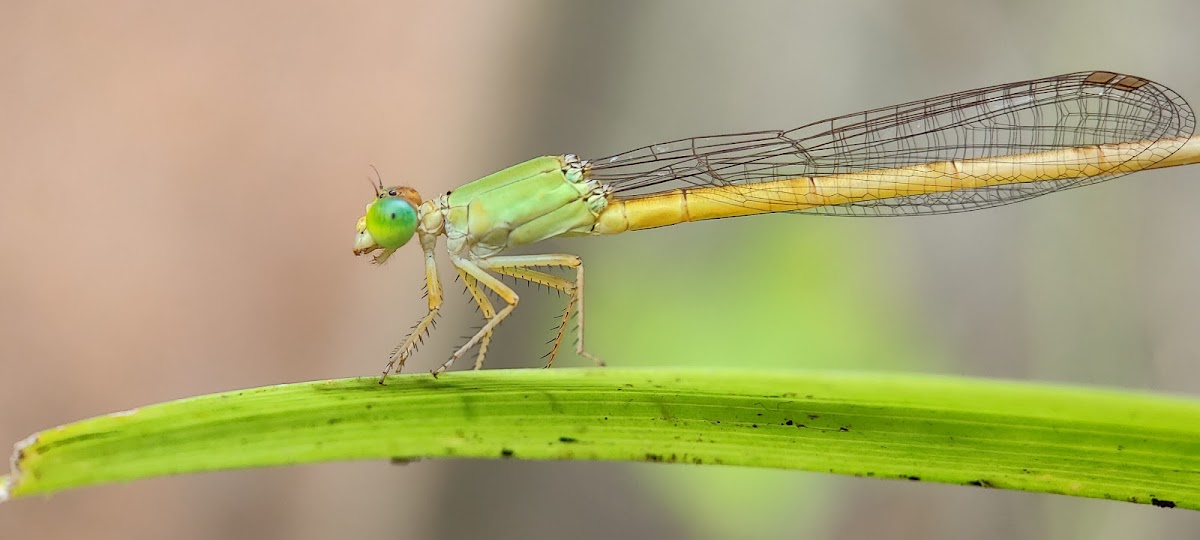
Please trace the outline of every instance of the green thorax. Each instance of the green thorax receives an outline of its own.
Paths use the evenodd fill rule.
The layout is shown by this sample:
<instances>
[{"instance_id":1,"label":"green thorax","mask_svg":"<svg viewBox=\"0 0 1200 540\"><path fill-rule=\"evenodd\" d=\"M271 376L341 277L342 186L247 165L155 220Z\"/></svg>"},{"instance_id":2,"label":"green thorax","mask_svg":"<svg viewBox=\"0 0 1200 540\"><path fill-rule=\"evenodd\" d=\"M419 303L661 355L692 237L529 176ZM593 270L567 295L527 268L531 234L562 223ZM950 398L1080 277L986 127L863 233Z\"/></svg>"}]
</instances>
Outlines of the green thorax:
<instances>
[{"instance_id":1,"label":"green thorax","mask_svg":"<svg viewBox=\"0 0 1200 540\"><path fill-rule=\"evenodd\" d=\"M513 166L462 186L446 195L445 226L451 250L469 249L475 256L488 257L508 247L529 244L564 234L585 234L591 230L597 215L606 205L605 191L599 183L584 178L582 162L570 157L544 156Z\"/></svg>"}]
</instances>

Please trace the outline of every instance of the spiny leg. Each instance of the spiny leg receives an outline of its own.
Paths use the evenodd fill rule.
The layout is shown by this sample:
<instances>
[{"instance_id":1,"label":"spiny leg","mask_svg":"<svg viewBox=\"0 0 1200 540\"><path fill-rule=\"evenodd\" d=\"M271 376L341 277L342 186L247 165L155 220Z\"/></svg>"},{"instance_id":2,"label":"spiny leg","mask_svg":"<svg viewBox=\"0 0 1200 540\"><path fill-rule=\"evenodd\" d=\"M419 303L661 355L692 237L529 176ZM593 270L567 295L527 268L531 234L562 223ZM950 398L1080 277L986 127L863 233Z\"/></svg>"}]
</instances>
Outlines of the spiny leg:
<instances>
[{"instance_id":1,"label":"spiny leg","mask_svg":"<svg viewBox=\"0 0 1200 540\"><path fill-rule=\"evenodd\" d=\"M576 268L575 294L578 307L578 319L576 351L579 356L582 356L592 361L596 365L602 367L606 365L604 361L585 350L584 343L584 268L581 260L579 264Z\"/></svg>"},{"instance_id":2,"label":"spiny leg","mask_svg":"<svg viewBox=\"0 0 1200 540\"><path fill-rule=\"evenodd\" d=\"M436 242L436 236L430 235L422 235L420 239L425 257L425 267L428 307L429 311L413 328L410 334L399 344L393 350L384 369L379 383L383 384L386 377L394 367L397 373L402 369L408 357L413 351L422 337L434 323L443 301L441 284L438 278L434 253L434 249Z\"/></svg>"},{"instance_id":3,"label":"spiny leg","mask_svg":"<svg viewBox=\"0 0 1200 540\"><path fill-rule=\"evenodd\" d=\"M575 294L571 294L565 307L561 321L551 350L548 354L548 359L545 368L549 368L553 365L563 338L565 335L567 326L571 316L572 310L576 303L577 297Z\"/></svg>"},{"instance_id":4,"label":"spiny leg","mask_svg":"<svg viewBox=\"0 0 1200 540\"><path fill-rule=\"evenodd\" d=\"M576 353L589 359L599 366L605 365L602 360L584 350L583 264L579 256L564 254L548 254L546 255L512 256L495 257L479 262L482 267L520 279L544 285L571 294L558 339L556 339L547 367L553 364L559 344L572 308L576 307L578 315L578 327ZM533 266L540 266L576 269L576 279L574 283L561 277L528 268Z\"/></svg>"},{"instance_id":5,"label":"spiny leg","mask_svg":"<svg viewBox=\"0 0 1200 540\"><path fill-rule=\"evenodd\" d=\"M552 340L553 345L551 349L543 358L549 358L545 367L549 368L553 365L571 316L572 310L576 302L576 296L574 292L574 285L568 280L548 273L521 267L491 267L490 270L519 279L546 286L551 289L568 293L569 299L557 330L555 339Z\"/></svg>"},{"instance_id":6,"label":"spiny leg","mask_svg":"<svg viewBox=\"0 0 1200 540\"><path fill-rule=\"evenodd\" d=\"M518 295L510 288L478 266L474 261L451 255L451 261L456 267L477 281L476 286L482 285L496 293L508 304L498 312L465 344L461 347L441 366L431 372L435 377L451 365L467 351L487 335L514 310L519 300Z\"/></svg>"},{"instance_id":7,"label":"spiny leg","mask_svg":"<svg viewBox=\"0 0 1200 540\"><path fill-rule=\"evenodd\" d=\"M486 322L493 318L496 313L493 305L478 285L478 281L473 277L460 268L456 268L464 283L469 293L478 306ZM474 369L481 369L486 352L489 346L493 333L489 331L481 339Z\"/></svg>"}]
</instances>

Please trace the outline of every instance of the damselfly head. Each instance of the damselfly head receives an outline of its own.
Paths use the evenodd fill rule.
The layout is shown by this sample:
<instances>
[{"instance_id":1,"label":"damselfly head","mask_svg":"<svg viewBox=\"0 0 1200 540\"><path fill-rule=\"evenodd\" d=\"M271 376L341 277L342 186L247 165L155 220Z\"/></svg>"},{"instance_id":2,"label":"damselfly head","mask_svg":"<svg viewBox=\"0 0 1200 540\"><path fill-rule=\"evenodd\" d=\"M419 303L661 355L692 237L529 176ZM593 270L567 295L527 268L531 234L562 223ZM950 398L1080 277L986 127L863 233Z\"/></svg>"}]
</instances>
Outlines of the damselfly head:
<instances>
[{"instance_id":1,"label":"damselfly head","mask_svg":"<svg viewBox=\"0 0 1200 540\"><path fill-rule=\"evenodd\" d=\"M412 188L401 186L386 187L373 185L376 192L376 198L366 206L364 213L357 222L354 250L355 255L363 255L380 251L372 260L377 264L384 262L396 250L404 245L415 233L418 222L418 208L422 202L419 194Z\"/></svg>"}]
</instances>

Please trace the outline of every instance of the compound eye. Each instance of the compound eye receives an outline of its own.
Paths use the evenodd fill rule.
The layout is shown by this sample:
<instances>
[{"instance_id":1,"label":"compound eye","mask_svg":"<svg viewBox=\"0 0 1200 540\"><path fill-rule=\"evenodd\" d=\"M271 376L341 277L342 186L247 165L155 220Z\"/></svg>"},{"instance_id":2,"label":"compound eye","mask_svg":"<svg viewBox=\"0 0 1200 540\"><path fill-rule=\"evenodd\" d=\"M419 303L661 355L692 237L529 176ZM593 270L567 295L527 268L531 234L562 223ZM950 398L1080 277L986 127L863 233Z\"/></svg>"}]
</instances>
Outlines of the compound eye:
<instances>
[{"instance_id":1,"label":"compound eye","mask_svg":"<svg viewBox=\"0 0 1200 540\"><path fill-rule=\"evenodd\" d=\"M408 201L398 198L387 198L378 200L371 205L366 216L366 229L379 245L388 249L395 249L404 245L415 233L417 222L417 213L415 209Z\"/></svg>"}]
</instances>

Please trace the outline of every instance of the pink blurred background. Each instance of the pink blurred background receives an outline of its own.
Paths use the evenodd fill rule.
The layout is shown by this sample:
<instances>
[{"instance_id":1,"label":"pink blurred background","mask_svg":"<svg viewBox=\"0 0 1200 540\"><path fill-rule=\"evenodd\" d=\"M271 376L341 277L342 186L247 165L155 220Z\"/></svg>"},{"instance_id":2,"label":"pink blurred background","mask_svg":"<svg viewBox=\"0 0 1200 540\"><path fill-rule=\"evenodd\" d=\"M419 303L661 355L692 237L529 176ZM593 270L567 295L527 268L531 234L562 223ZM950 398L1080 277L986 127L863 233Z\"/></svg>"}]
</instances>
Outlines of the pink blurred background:
<instances>
[{"instance_id":1,"label":"pink blurred background","mask_svg":"<svg viewBox=\"0 0 1200 540\"><path fill-rule=\"evenodd\" d=\"M365 179L374 163L388 180L434 194L532 156L568 152L597 157L648 143L704 133L790 127L828 116L995 83L1101 67L1162 81L1200 107L1198 4L1181 0L1025 2L724 2L679 0L670 2L5 2L0 5L0 251L0 444L75 419L196 394L276 383L375 374L390 347L422 312L420 259L412 245L379 270L350 255L354 222L371 195ZM929 219L843 220L787 216L709 223L604 239L555 241L543 251L581 253L589 263L589 348L615 365L716 364L897 369L1014 377L1200 394L1200 329L1199 167L1154 172L1005 209ZM341 463L177 477L86 489L0 505L0 536L7 538L611 538L726 538L800 536L807 538L1178 538L1200 528L1198 514L1101 501L802 473L639 464L430 461L399 467L382 462ZM558 302L529 291L518 319L504 326L488 365L535 366ZM476 321L457 286L449 286L451 312L411 367L429 370ZM801 319L812 334L797 349L789 332ZM719 292L696 294L723 278Z\"/></svg>"}]
</instances>

